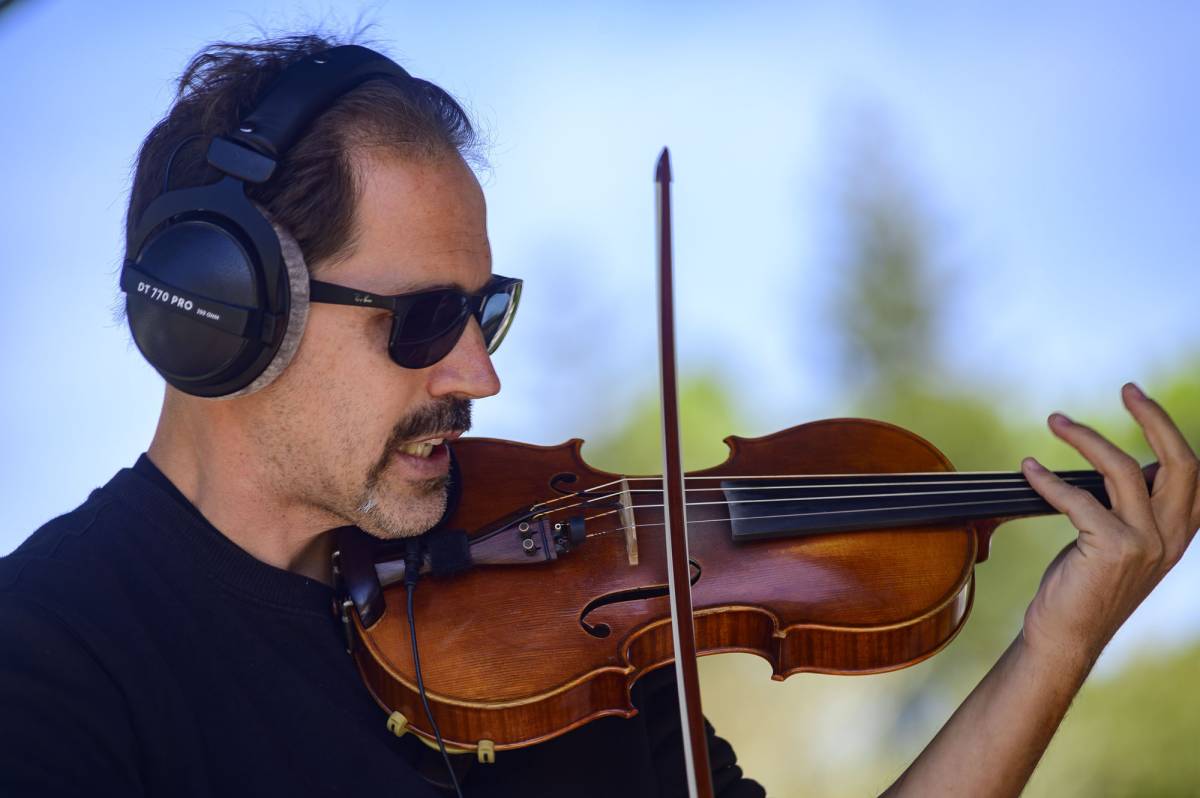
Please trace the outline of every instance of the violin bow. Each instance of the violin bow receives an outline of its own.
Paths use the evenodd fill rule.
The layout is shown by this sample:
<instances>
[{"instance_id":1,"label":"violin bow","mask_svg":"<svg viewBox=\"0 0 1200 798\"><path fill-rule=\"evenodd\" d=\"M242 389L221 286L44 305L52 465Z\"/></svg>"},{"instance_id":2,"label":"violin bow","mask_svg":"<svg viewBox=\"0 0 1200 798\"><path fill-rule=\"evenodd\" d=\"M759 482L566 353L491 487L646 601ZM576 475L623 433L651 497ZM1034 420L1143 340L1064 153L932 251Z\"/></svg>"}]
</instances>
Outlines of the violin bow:
<instances>
[{"instance_id":1,"label":"violin bow","mask_svg":"<svg viewBox=\"0 0 1200 798\"><path fill-rule=\"evenodd\" d=\"M662 421L664 456L664 517L675 665L679 698L684 757L690 798L713 798L711 769L701 706L691 591L683 470L681 460L677 394L673 299L673 266L670 193L671 173L668 149L664 147L656 168L657 225L659 260L659 335Z\"/></svg>"}]
</instances>

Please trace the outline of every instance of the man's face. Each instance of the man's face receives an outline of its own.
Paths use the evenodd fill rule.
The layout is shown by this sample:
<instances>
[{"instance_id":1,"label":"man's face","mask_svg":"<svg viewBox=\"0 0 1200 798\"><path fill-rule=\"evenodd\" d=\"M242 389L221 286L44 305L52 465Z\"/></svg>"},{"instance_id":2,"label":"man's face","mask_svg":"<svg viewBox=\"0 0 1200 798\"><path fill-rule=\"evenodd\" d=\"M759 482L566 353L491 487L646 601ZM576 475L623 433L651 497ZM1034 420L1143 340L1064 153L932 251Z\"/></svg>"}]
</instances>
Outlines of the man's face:
<instances>
[{"instance_id":1,"label":"man's face","mask_svg":"<svg viewBox=\"0 0 1200 798\"><path fill-rule=\"evenodd\" d=\"M427 442L459 434L469 425L469 400L498 393L500 386L477 323L472 319L453 350L442 361L423 369L404 369L390 360L387 349L392 317L387 310L313 303L298 354L276 383L260 393L259 425L250 431L278 481L272 488L324 510L379 537L391 538L419 534L437 522L445 507L448 459L444 444L431 449ZM350 257L320 270L318 279L387 296L450 286L472 293L482 289L492 273L485 204L479 184L466 164L455 155L432 161L404 159L390 152L358 158L362 192L356 212L356 233Z\"/></svg>"}]
</instances>

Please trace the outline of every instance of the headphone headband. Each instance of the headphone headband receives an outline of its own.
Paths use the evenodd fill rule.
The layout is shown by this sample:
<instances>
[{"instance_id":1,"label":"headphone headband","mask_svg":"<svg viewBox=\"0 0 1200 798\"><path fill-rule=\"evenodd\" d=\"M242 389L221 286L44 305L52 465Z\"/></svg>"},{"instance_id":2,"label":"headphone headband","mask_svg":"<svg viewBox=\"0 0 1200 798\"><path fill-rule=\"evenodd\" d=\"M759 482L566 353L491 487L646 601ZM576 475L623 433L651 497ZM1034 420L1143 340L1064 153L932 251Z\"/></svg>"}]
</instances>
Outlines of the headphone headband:
<instances>
[{"instance_id":1,"label":"headphone headband","mask_svg":"<svg viewBox=\"0 0 1200 798\"><path fill-rule=\"evenodd\" d=\"M367 48L356 45L343 45L308 56L292 64L278 77L252 111L240 121L236 131L228 136L224 147L220 138L215 138L207 156L212 166L250 182L265 182L273 172L275 163L293 144L306 127L341 96L369 79L385 77L412 81L411 75L393 61ZM270 160L269 165L248 155L229 152L228 141L237 142Z\"/></svg>"}]
</instances>

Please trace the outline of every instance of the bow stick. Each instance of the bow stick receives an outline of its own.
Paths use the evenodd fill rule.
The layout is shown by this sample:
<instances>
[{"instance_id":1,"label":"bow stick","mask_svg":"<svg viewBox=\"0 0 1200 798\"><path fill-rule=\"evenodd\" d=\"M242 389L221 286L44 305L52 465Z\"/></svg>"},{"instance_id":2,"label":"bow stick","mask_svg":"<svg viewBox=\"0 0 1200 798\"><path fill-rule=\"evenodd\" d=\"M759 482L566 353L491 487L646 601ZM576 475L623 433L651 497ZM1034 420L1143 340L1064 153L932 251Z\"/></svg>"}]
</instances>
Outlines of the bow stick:
<instances>
[{"instance_id":1,"label":"bow stick","mask_svg":"<svg viewBox=\"0 0 1200 798\"><path fill-rule=\"evenodd\" d=\"M658 207L660 376L664 457L663 486L669 595L671 602L675 667L678 686L685 768L691 798L713 798L712 781L700 696L686 529L686 512L684 498L684 476L681 459L678 418L674 332L670 187L671 175L668 149L664 148L658 161L655 178Z\"/></svg>"}]
</instances>

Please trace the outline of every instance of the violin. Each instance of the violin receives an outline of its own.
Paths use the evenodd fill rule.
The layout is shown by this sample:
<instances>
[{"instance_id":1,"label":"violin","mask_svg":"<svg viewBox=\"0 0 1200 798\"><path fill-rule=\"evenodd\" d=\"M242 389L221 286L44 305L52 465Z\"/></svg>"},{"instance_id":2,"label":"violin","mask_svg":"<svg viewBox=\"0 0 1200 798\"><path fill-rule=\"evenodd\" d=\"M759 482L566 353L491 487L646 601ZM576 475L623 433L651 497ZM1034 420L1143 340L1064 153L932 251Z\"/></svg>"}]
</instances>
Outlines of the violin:
<instances>
[{"instance_id":1,"label":"violin","mask_svg":"<svg viewBox=\"0 0 1200 798\"><path fill-rule=\"evenodd\" d=\"M718 466L686 474L687 534L697 653L749 652L769 661L776 681L799 672L866 674L908 667L935 654L960 631L972 607L975 565L987 559L991 534L1005 520L1056 513L1017 472L956 472L948 459L924 438L886 422L844 418L812 422L759 438L727 437L730 457ZM433 535L459 541L425 552L419 564L428 588L416 591L413 609L420 626L420 657L427 696L447 746L459 750L497 751L540 743L605 715L634 715L629 689L640 676L673 661L661 477L630 477L597 470L583 460L579 438L551 447L484 438L465 438L452 442L454 504ZM344 528L336 546L355 658L365 682L380 705L407 718L407 730L433 740L417 691L404 586L406 563L396 543L380 545L355 528ZM1062 471L1057 475L1108 503L1102 476L1096 471Z\"/></svg>"},{"instance_id":2,"label":"violin","mask_svg":"<svg viewBox=\"0 0 1200 798\"><path fill-rule=\"evenodd\" d=\"M712 795L695 662L697 655L746 651L769 661L776 681L797 673L862 674L901 669L935 655L961 630L972 608L975 565L986 560L995 527L1011 519L1057 513L1018 472L957 472L937 447L911 432L881 421L844 418L807 423L760 438L727 437L729 456L721 465L683 475L679 453L675 379L668 155L664 149L656 171L659 216L660 328L665 469L661 477L624 476L592 468L581 456L582 439L548 447L484 438L452 441L450 502L442 522L422 537L383 543L350 526L335 532L334 573L348 645L366 684L396 734L410 733L445 752L471 753L488 763L501 751L541 743L603 716L633 716L632 686L644 673L675 664L690 794ZM1099 471L1058 471L1058 476L1111 506ZM1158 466L1143 471L1149 485Z\"/></svg>"}]
</instances>

